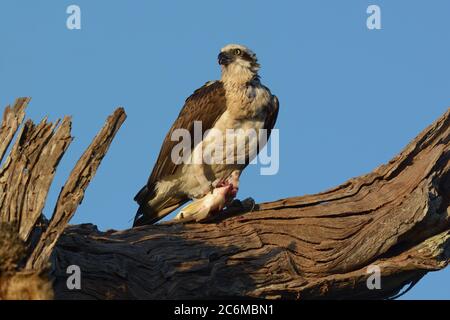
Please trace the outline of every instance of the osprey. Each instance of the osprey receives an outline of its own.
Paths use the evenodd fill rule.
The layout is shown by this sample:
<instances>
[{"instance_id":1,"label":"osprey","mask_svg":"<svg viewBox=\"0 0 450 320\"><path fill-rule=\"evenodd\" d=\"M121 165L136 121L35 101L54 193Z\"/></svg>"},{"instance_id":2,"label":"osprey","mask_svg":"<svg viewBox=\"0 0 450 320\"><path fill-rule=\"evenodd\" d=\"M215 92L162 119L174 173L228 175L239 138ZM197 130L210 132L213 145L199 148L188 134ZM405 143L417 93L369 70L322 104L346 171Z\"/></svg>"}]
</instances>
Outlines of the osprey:
<instances>
[{"instance_id":1,"label":"osprey","mask_svg":"<svg viewBox=\"0 0 450 320\"><path fill-rule=\"evenodd\" d=\"M239 188L239 177L242 171L264 146L276 121L279 105L277 97L271 94L270 90L261 83L258 73L260 66L254 53L245 46L232 44L223 47L218 56L218 62L222 71L220 80L208 82L192 94L187 100L165 138L158 157L147 183L134 198L139 206L133 225L137 226L155 223L190 200L195 200L180 211L176 218L192 217L198 221L203 220L211 214L221 210L233 200ZM211 163L200 163L193 161L193 155L215 143L212 129L224 135L230 129L254 130L258 135L247 137L248 146L242 151L245 161L218 161ZM174 141L173 136L177 130L187 130L192 138L195 133L196 122L201 124L201 141L192 141L183 156L190 161L174 161L173 150L179 141ZM258 147L256 153L250 150L256 143ZM266 131L265 139L261 139L262 128ZM230 150L235 150L238 146L232 145Z\"/></svg>"}]
</instances>

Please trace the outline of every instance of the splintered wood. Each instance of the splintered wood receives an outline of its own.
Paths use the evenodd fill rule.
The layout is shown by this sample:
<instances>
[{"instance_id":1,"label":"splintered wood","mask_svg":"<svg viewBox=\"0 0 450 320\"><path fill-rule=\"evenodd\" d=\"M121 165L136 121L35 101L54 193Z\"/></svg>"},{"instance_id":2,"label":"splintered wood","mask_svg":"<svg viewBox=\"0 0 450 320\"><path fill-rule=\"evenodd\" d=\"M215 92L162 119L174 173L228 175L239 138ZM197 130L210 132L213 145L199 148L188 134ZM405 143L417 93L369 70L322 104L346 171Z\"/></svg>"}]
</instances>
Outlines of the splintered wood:
<instances>
[{"instance_id":1,"label":"splintered wood","mask_svg":"<svg viewBox=\"0 0 450 320\"><path fill-rule=\"evenodd\" d=\"M21 258L26 263L18 264L16 270L8 270L3 272L0 265L0 297L21 297L16 288L22 288L19 279L41 279L55 245L83 198L87 187L94 176L114 137L126 117L124 110L120 107L107 119L105 125L86 150L75 166L60 193L52 216L48 224L42 212L59 162L71 143L71 117L65 117L62 121L50 122L45 119L36 125L31 120L27 120L20 129L25 116L25 110L30 98L19 98L12 107L8 106L5 110L0 131L0 160L2 160L15 135L17 136L8 156L0 168L0 226L7 225L18 233L21 240L28 245L27 256ZM53 294L40 294L27 292L23 297L51 297ZM2 259L6 252L0 251L0 264ZM14 256L14 252L8 252L7 256Z\"/></svg>"}]
</instances>

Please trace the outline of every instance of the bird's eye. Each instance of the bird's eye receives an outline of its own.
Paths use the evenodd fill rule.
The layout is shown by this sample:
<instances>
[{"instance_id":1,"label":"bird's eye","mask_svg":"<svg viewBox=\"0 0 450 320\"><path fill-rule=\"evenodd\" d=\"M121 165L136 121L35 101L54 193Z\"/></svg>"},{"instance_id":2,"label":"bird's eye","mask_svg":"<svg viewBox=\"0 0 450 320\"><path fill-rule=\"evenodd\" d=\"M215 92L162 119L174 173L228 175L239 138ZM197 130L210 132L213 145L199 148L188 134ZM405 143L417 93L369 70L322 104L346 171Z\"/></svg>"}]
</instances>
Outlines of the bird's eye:
<instances>
[{"instance_id":1,"label":"bird's eye","mask_svg":"<svg viewBox=\"0 0 450 320\"><path fill-rule=\"evenodd\" d=\"M242 53L240 49L235 49L234 52L235 55L241 55L241 53Z\"/></svg>"}]
</instances>

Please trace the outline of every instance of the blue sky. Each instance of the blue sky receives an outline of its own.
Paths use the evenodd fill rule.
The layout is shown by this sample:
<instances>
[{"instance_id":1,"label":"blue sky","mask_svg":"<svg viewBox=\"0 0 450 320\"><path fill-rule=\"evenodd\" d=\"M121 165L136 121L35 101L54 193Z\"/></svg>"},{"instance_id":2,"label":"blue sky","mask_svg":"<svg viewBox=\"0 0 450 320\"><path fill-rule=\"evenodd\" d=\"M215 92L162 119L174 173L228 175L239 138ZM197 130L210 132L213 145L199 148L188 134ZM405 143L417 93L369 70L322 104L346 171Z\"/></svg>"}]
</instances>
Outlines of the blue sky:
<instances>
[{"instance_id":1,"label":"blue sky","mask_svg":"<svg viewBox=\"0 0 450 320\"><path fill-rule=\"evenodd\" d=\"M450 1L321 0L295 1L145 1L55 0L39 1L2 0L0 7L0 105L5 106L21 95L33 97L27 115L37 121L47 115L53 120L72 114L74 140L58 170L45 211L49 216L60 189L74 164L111 112L119 105L125 107L128 117L113 143L72 223L93 222L102 230L127 228L137 208L132 198L146 180L157 155L163 138L187 96L206 81L219 78L220 72L216 59L219 49L227 43L243 43L256 52L262 65L261 74L263 82L280 98L281 107L277 125L280 130L280 172L273 176L260 176L258 166L251 166L243 173L239 198L251 196L258 201L274 200L285 197L319 192L370 171L389 160L423 129L446 111L450 103L450 48ZM450 269L427 275L405 298L417 299L422 298L450 299ZM366 25L366 7L371 4L380 5L382 14L382 30L367 30ZM72 4L80 5L82 30L66 29L66 8Z\"/></svg>"}]
</instances>

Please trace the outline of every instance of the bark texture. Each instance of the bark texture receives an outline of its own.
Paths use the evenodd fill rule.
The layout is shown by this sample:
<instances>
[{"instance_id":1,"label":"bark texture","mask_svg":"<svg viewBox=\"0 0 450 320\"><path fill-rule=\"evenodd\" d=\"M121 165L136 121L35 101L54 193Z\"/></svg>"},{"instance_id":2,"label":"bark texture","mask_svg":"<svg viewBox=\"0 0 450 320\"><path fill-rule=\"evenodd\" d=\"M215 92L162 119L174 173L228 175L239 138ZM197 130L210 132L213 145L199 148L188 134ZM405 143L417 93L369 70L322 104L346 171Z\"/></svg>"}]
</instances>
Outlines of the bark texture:
<instances>
[{"instance_id":1,"label":"bark texture","mask_svg":"<svg viewBox=\"0 0 450 320\"><path fill-rule=\"evenodd\" d=\"M319 194L290 198L258 205L254 210L224 213L219 220L203 224L191 223L182 224L166 223L121 231L99 232L93 224L68 227L58 244L54 257L56 298L125 298L129 299L236 298L243 297L305 299L385 298L394 297L406 284L414 284L429 271L439 270L448 264L450 256L449 191L450 110L423 132L396 157L367 175L355 178L335 188ZM71 264L78 264L83 272L83 285L80 291L68 291L65 287L65 268ZM368 290L367 281L374 271L375 265L381 273L381 290Z\"/></svg>"},{"instance_id":2,"label":"bark texture","mask_svg":"<svg viewBox=\"0 0 450 320\"><path fill-rule=\"evenodd\" d=\"M126 115L119 108L108 120L73 170L58 199L52 219L47 223L39 214L58 162L70 142L70 120L66 118L59 126L43 123L36 126L27 121L0 172L0 219L12 233L2 241L17 249L0 250L0 269L0 299L3 291L15 297L22 291L7 290L16 278L41 275L48 276L53 281L54 297L58 299L165 299L244 298L333 299L364 298L369 299L392 298L406 285L413 285L428 272L444 268L450 260L450 143L450 110L420 134L395 158L366 175L352 179L337 187L319 194L283 199L254 206L247 202L229 209L205 223L177 223L169 222L120 231L110 230L102 233L92 224L66 226L83 197L87 186ZM6 110L4 120L11 122L1 127L0 138L18 130L14 124L22 118L21 107ZM67 267L77 264L81 271L81 290L67 289ZM370 290L366 283L377 270L381 276L381 288ZM42 180L34 178L42 170ZM12 240L16 231L19 240Z\"/></svg>"},{"instance_id":3,"label":"bark texture","mask_svg":"<svg viewBox=\"0 0 450 320\"><path fill-rule=\"evenodd\" d=\"M0 168L0 245L0 299L46 299L54 297L52 287L48 279L49 265L48 261L56 242L83 199L85 190L95 173L118 129L125 119L125 112L119 107L107 120L105 125L76 164L60 193L50 223L42 214L48 192L60 160L72 141L71 132L71 121L69 117L55 123L48 123L45 118L36 126L30 119L23 125L7 158ZM3 156L24 118L26 106L30 98L19 98L11 109L9 105L5 110L0 131L0 156Z\"/></svg>"}]
</instances>

